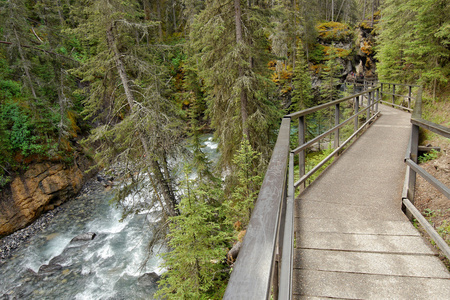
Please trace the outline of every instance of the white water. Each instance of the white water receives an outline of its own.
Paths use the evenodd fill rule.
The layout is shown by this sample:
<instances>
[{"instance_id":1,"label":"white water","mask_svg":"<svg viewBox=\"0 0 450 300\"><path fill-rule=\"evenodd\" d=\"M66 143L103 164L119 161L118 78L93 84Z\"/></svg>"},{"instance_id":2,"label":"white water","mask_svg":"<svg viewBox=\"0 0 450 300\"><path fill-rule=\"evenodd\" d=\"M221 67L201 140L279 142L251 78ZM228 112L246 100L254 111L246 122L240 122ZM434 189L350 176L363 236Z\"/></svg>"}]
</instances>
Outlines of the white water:
<instances>
[{"instance_id":1,"label":"white water","mask_svg":"<svg viewBox=\"0 0 450 300\"><path fill-rule=\"evenodd\" d=\"M148 253L146 244L151 237L149 223L153 221L143 214L130 216L121 222L122 211L110 205L111 194L100 192L81 196L66 203L64 211L56 215L49 226L31 238L27 244L17 251L15 256L7 260L5 264L0 265L0 299L128 299L151 299L157 287L153 284L139 284L138 280L143 274L153 272L160 274L164 271L159 268L160 259L157 255L151 256L146 265L142 266L143 261ZM62 268L50 274L36 274L41 266L48 264L54 258ZM75 236L88 232L93 232L98 235L91 241L78 243L69 243ZM211 160L215 160L214 154L217 147L210 137L206 137L204 143ZM146 200L137 198L138 201Z\"/></svg>"}]
</instances>

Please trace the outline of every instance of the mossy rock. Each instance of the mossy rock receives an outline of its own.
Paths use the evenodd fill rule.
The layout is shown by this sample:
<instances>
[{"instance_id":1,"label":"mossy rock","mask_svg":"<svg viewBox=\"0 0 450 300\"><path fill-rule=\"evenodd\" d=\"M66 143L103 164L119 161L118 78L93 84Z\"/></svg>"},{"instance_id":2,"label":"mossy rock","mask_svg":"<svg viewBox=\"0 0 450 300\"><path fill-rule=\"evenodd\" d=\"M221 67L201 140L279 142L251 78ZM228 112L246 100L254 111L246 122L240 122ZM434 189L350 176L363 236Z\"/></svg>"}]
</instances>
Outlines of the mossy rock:
<instances>
[{"instance_id":1,"label":"mossy rock","mask_svg":"<svg viewBox=\"0 0 450 300\"><path fill-rule=\"evenodd\" d=\"M337 22L328 22L324 23L317 24L317 29L319 33L319 38L325 42L331 42L346 41L350 40L353 36L353 31L345 24Z\"/></svg>"}]
</instances>

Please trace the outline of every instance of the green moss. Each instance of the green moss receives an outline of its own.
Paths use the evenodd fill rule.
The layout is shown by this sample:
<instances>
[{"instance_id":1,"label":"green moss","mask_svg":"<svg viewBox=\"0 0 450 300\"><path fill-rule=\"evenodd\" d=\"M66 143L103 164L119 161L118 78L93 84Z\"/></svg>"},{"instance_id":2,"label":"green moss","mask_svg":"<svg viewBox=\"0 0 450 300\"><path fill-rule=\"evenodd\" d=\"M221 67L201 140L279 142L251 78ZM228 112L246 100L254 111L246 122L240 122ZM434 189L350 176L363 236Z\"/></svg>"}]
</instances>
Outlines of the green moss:
<instances>
[{"instance_id":1,"label":"green moss","mask_svg":"<svg viewBox=\"0 0 450 300\"><path fill-rule=\"evenodd\" d=\"M317 26L317 30L319 34L320 39L326 42L339 41L346 41L352 38L353 33L347 25L342 23L336 22L327 22L325 23L321 23Z\"/></svg>"}]
</instances>

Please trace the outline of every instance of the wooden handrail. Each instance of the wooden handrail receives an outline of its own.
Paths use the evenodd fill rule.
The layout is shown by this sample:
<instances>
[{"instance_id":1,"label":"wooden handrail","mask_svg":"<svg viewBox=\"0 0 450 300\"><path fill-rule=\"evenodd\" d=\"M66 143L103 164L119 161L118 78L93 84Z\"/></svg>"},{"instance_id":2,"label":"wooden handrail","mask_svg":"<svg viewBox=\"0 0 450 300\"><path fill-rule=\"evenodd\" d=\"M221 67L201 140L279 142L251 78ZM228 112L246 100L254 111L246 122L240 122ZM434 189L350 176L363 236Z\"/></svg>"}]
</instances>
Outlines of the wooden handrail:
<instances>
[{"instance_id":1,"label":"wooden handrail","mask_svg":"<svg viewBox=\"0 0 450 300\"><path fill-rule=\"evenodd\" d=\"M277 139L270 162L267 169L261 189L250 220L244 240L232 273L223 299L269 299L271 290L271 284L273 277L273 271L275 267L277 255L280 251L279 238L280 217L282 213L282 208L286 198L286 187L289 151L290 118L283 118Z\"/></svg>"},{"instance_id":2,"label":"wooden handrail","mask_svg":"<svg viewBox=\"0 0 450 300\"><path fill-rule=\"evenodd\" d=\"M355 128L359 126L359 115L367 113L367 121L362 127L376 117L376 113L370 118L371 112L377 111L378 101L374 100L376 94L378 99L380 87L375 87L360 93L295 113L286 115L282 120L277 141L254 208L247 231L225 293L224 299L283 299L292 299L293 234L295 185L294 180L294 152L289 150L291 121L294 118L301 118L316 111L329 107L335 106L335 126L327 134L335 133L339 142L339 129L354 118ZM355 100L355 106L356 114L343 122L340 122L339 104L349 100ZM368 94L368 107L359 111L359 97ZM333 155L338 153L347 142L358 133L355 133L334 151ZM309 141L306 145L312 145Z\"/></svg>"},{"instance_id":3,"label":"wooden handrail","mask_svg":"<svg viewBox=\"0 0 450 300\"><path fill-rule=\"evenodd\" d=\"M418 157L419 128L425 128L438 134L445 137L450 138L450 128L422 119L422 87L419 87L417 94L415 106L411 118L411 137L406 150L405 163L407 167L402 195L402 203L407 211L408 217L413 218L412 217L416 218L430 236L436 243L447 258L450 259L450 248L448 245L416 208L414 205L416 174L420 175L442 193L450 200L450 189L430 174L420 167L417 163Z\"/></svg>"}]
</instances>

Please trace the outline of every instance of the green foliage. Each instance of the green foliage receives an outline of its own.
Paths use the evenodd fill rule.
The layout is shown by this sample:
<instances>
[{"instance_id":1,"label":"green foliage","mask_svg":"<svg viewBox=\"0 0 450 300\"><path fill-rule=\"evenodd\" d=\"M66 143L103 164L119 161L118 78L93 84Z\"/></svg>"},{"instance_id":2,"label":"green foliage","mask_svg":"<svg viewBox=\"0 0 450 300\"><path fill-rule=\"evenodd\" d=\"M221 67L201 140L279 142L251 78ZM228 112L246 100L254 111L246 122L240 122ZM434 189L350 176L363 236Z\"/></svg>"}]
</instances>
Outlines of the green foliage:
<instances>
[{"instance_id":1,"label":"green foliage","mask_svg":"<svg viewBox=\"0 0 450 300\"><path fill-rule=\"evenodd\" d=\"M450 39L448 28L449 24L448 16L450 11L450 4L444 0L429 0L425 1L417 0L400 1L396 0L385 1L382 12L381 30L377 57L380 62L378 69L380 76L383 80L409 83L418 81L435 94L441 90L445 90L450 76L449 66L450 50L447 46Z\"/></svg>"},{"instance_id":2,"label":"green foliage","mask_svg":"<svg viewBox=\"0 0 450 300\"><path fill-rule=\"evenodd\" d=\"M310 107L314 106L313 101L313 96L311 84L311 78L309 72L308 64L304 56L304 52L300 41L297 47L297 55L295 68L294 72L295 76L293 81L294 89L292 93L292 111L302 110Z\"/></svg>"},{"instance_id":3,"label":"green foliage","mask_svg":"<svg viewBox=\"0 0 450 300\"><path fill-rule=\"evenodd\" d=\"M39 143L39 135L36 135L34 131L35 125L25 110L15 102L10 101L0 106L0 115L1 119L0 124L0 130L3 134L2 149L5 153L9 151L12 153L19 151L25 156L33 154L44 154L45 147Z\"/></svg>"},{"instance_id":4,"label":"green foliage","mask_svg":"<svg viewBox=\"0 0 450 300\"><path fill-rule=\"evenodd\" d=\"M322 97L322 102L326 103L337 99L339 95L339 91L338 87L339 83L339 75L343 68L337 59L338 55L336 49L334 45L328 48L327 55L327 61L322 71L321 76L323 81L320 89Z\"/></svg>"},{"instance_id":5,"label":"green foliage","mask_svg":"<svg viewBox=\"0 0 450 300\"><path fill-rule=\"evenodd\" d=\"M230 199L226 201L227 213L227 217L233 224L239 221L243 228L246 228L249 222L254 205L257 199L260 187L262 183L261 168L258 166L259 164L261 154L253 150L247 139L244 139L241 143L240 148L233 159L233 164L235 167L229 181L229 186L231 184L231 192Z\"/></svg>"},{"instance_id":6,"label":"green foliage","mask_svg":"<svg viewBox=\"0 0 450 300\"><path fill-rule=\"evenodd\" d=\"M330 145L327 149L315 152L311 152L307 154L306 158L305 169L305 173L309 172L312 169L318 164L322 161L333 152L333 150ZM308 183L310 183L314 181L325 169L325 168L333 162L334 158L332 158L326 163L308 179Z\"/></svg>"},{"instance_id":7,"label":"green foliage","mask_svg":"<svg viewBox=\"0 0 450 300\"><path fill-rule=\"evenodd\" d=\"M438 156L439 152L434 149L433 148L430 152L424 153L420 156L418 158L418 162L420 163L424 163L428 161L436 159Z\"/></svg>"},{"instance_id":8,"label":"green foliage","mask_svg":"<svg viewBox=\"0 0 450 300\"><path fill-rule=\"evenodd\" d=\"M242 39L237 41L236 11L233 2L224 3L216 0L206 2L205 9L198 14L193 23L190 35L190 47L193 51L198 68L200 77L203 81L208 104L208 115L211 120L211 125L219 142L219 147L221 154L221 165L226 168L232 164L232 159L246 133L254 149L260 152L264 161L268 161L271 151L271 145L274 141L273 129L278 126L280 114L279 104L272 97L275 86L269 78L267 66L271 56L268 51L269 45L267 38L270 10L263 7L259 7L248 2L239 2L243 17L238 19L242 22Z\"/></svg>"},{"instance_id":9,"label":"green foliage","mask_svg":"<svg viewBox=\"0 0 450 300\"><path fill-rule=\"evenodd\" d=\"M0 99L10 99L14 97L19 97L21 94L21 85L19 82L11 80L0 80Z\"/></svg>"},{"instance_id":10,"label":"green foliage","mask_svg":"<svg viewBox=\"0 0 450 300\"><path fill-rule=\"evenodd\" d=\"M317 30L319 34L320 39L321 39L325 42L329 42L346 41L352 38L354 32L345 24L337 22L327 22L325 23L321 23L317 25Z\"/></svg>"},{"instance_id":11,"label":"green foliage","mask_svg":"<svg viewBox=\"0 0 450 300\"><path fill-rule=\"evenodd\" d=\"M190 173L187 169L183 187L185 192L179 205L180 215L170 218L170 232L167 237L170 250L162 255L164 261L162 265L167 271L160 282L158 291L155 296L167 299L221 299L228 276L227 267L223 262L226 255L230 234L223 222L223 206L217 204L223 196L223 191L218 185L198 180L189 180Z\"/></svg>"},{"instance_id":12,"label":"green foliage","mask_svg":"<svg viewBox=\"0 0 450 300\"><path fill-rule=\"evenodd\" d=\"M309 58L310 61L314 63L319 63L325 60L325 48L323 45L319 44L314 44L314 48L310 51Z\"/></svg>"},{"instance_id":13,"label":"green foliage","mask_svg":"<svg viewBox=\"0 0 450 300\"><path fill-rule=\"evenodd\" d=\"M4 171L0 171L0 192L2 188L11 181L11 177L9 176L7 176L1 173Z\"/></svg>"},{"instance_id":14,"label":"green foliage","mask_svg":"<svg viewBox=\"0 0 450 300\"><path fill-rule=\"evenodd\" d=\"M445 210L443 211L440 209L435 210L428 208L426 208L423 213L423 214L430 223L436 230L441 237L445 240L448 245L450 245L450 222L446 219L442 218L450 212L450 209ZM431 242L435 245L434 241Z\"/></svg>"}]
</instances>

